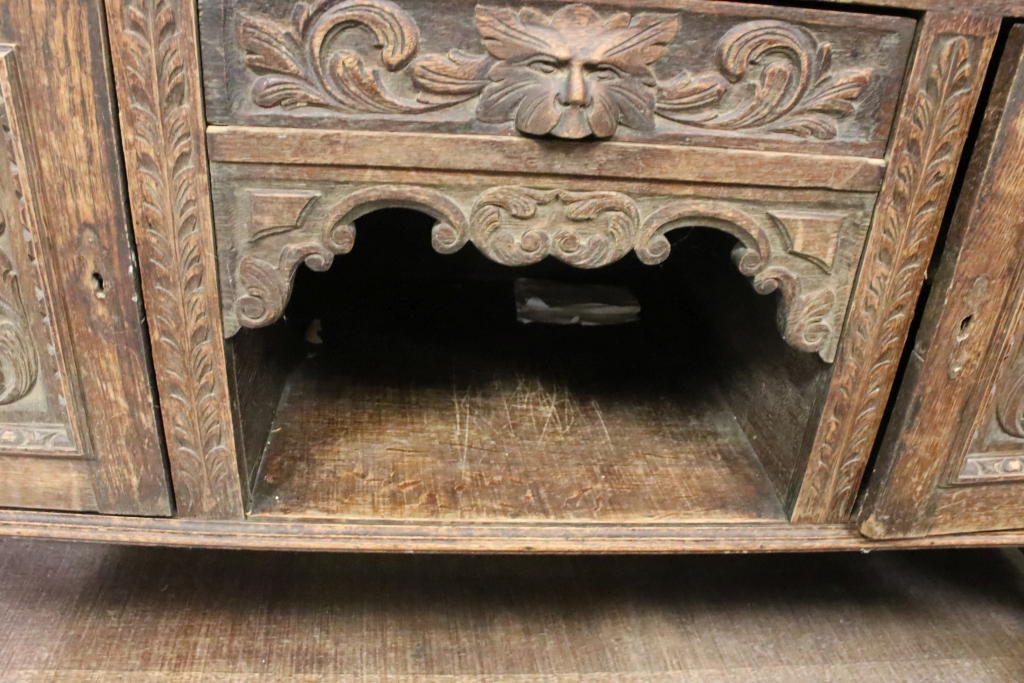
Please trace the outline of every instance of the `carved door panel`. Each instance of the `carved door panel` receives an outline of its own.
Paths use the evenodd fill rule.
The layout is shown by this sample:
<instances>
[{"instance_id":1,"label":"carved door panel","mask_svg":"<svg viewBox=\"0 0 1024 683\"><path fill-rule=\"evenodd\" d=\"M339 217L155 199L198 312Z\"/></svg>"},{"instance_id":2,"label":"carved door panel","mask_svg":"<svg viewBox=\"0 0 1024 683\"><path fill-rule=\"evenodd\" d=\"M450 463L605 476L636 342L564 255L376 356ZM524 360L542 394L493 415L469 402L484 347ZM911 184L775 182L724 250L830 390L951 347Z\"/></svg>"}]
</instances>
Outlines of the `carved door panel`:
<instances>
[{"instance_id":1,"label":"carved door panel","mask_svg":"<svg viewBox=\"0 0 1024 683\"><path fill-rule=\"evenodd\" d=\"M155 415L142 319L130 244L108 76L102 7L98 3L25 1L9 3L0 32L0 506L153 515L169 515L171 503Z\"/></svg>"},{"instance_id":2,"label":"carved door panel","mask_svg":"<svg viewBox=\"0 0 1024 683\"><path fill-rule=\"evenodd\" d=\"M874 473L871 477L862 514L862 532L878 538L918 537L931 534L1024 528L1024 267L1024 178L1020 175L1024 165L1024 27L1016 26L1011 33L951 231L935 287L929 299L918 339Z\"/></svg>"}]
</instances>

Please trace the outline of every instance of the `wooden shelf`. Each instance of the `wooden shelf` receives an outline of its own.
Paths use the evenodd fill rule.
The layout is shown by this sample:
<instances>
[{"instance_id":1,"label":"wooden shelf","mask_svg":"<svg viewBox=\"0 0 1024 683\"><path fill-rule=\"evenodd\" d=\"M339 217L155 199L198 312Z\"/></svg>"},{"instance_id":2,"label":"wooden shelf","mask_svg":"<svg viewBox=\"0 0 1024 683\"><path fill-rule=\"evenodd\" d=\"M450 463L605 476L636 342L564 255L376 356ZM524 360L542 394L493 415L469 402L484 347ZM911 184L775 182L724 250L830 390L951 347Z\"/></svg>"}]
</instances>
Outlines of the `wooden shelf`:
<instances>
[{"instance_id":1,"label":"wooden shelf","mask_svg":"<svg viewBox=\"0 0 1024 683\"><path fill-rule=\"evenodd\" d=\"M600 396L531 374L506 374L486 384L438 383L432 386L367 384L344 374L333 360L317 357L304 364L290 377L267 450L253 510L254 514L342 517L633 521L647 520L719 522L785 519L755 454L730 411L712 387L691 398L658 394L648 397Z\"/></svg>"},{"instance_id":2,"label":"wooden shelf","mask_svg":"<svg viewBox=\"0 0 1024 683\"><path fill-rule=\"evenodd\" d=\"M751 444L718 389L695 331L699 326L668 293L642 291L645 308L642 323L603 327L524 325L516 323L510 278L472 282L431 278L416 282L360 278L323 320L324 345L307 347L307 356L288 377L271 431L253 496L252 517L405 520L749 523L785 521L785 514Z\"/></svg>"}]
</instances>

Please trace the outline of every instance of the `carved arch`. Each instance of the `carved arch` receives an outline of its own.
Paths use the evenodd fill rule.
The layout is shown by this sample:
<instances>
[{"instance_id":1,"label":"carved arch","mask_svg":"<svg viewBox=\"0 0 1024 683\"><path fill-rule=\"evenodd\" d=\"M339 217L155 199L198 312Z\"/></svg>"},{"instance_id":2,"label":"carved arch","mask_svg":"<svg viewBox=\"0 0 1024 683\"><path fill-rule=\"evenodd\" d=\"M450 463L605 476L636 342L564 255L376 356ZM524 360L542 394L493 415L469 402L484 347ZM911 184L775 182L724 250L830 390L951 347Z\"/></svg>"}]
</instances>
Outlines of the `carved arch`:
<instances>
[{"instance_id":1,"label":"carved arch","mask_svg":"<svg viewBox=\"0 0 1024 683\"><path fill-rule=\"evenodd\" d=\"M225 306L225 334L230 337L241 327L257 328L272 324L280 319L290 298L296 272L302 262L313 271L322 272L331 267L334 256L351 252L356 236L355 221L367 214L382 208L407 208L421 211L436 219L431 236L433 248L444 255L460 250L467 240L467 221L462 211L452 200L433 190L416 186L386 185L355 191L328 209L317 238L286 243L275 258L266 259L247 252L238 259L234 274L235 298L233 306ZM256 242L260 239L255 236L251 241Z\"/></svg>"},{"instance_id":2,"label":"carved arch","mask_svg":"<svg viewBox=\"0 0 1024 683\"><path fill-rule=\"evenodd\" d=\"M385 208L403 208L417 210L431 216L437 221L431 231L432 246L439 253L450 254L460 250L468 241L468 225L462 210L449 198L436 191L415 186L399 186L389 185L364 189L351 194L332 208L327 219L328 230L336 233L339 239L346 232L349 251L355 239L355 221L374 211Z\"/></svg>"},{"instance_id":3,"label":"carved arch","mask_svg":"<svg viewBox=\"0 0 1024 683\"><path fill-rule=\"evenodd\" d=\"M827 272L792 249L785 225L765 210L751 210L732 200L682 199L660 202L644 217L639 203L650 206L650 199L640 200L619 192L509 186L496 186L474 192L468 188L451 188L451 196L430 188L408 185L380 185L349 190L324 208L305 209L308 196L321 197L320 193L305 193L299 199L293 190L242 192L241 197L259 197L259 209L251 204L249 233L229 249L234 290L225 292L225 331L229 337L241 327L261 327L279 320L289 299L296 270L302 261L315 272L329 269L335 255L349 253L356 239L355 220L382 208L408 208L426 213L436 220L431 237L432 247L441 254L452 254L470 242L493 261L510 266L530 265L550 256L579 268L597 268L613 263L634 250L641 262L651 265L663 262L672 250L666 234L674 229L697 227L721 230L739 240L731 256L742 274L752 278L754 290L763 295L779 291L778 326L785 340L799 350L818 353L831 362L845 309L835 278L845 279L846 274ZM256 226L284 223L282 215L298 224L261 233ZM280 198L280 211L273 206L274 197Z\"/></svg>"},{"instance_id":4,"label":"carved arch","mask_svg":"<svg viewBox=\"0 0 1024 683\"><path fill-rule=\"evenodd\" d=\"M635 250L641 261L650 265L658 264L668 258L671 247L666 235L672 230L697 227L717 229L736 237L739 242L731 255L741 273L753 279L754 290L761 294L770 294L778 290L781 295L778 310L778 326L786 341L801 351L822 353L827 358L829 346L835 342L834 309L837 296L826 278L802 273L794 255L779 246L787 244L784 231L774 219L761 220L727 203L698 200L673 203L654 212L646 220L637 238Z\"/></svg>"}]
</instances>

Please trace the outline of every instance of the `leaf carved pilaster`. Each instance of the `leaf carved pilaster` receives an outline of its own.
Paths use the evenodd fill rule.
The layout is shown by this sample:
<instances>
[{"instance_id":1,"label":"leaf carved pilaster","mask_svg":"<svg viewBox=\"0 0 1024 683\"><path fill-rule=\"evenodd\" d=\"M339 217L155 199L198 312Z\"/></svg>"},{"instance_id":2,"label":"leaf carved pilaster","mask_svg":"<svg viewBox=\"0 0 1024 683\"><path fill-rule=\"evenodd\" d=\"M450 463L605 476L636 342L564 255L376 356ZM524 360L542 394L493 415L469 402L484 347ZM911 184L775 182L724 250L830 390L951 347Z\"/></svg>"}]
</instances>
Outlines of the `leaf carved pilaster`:
<instances>
[{"instance_id":1,"label":"leaf carved pilaster","mask_svg":"<svg viewBox=\"0 0 1024 683\"><path fill-rule=\"evenodd\" d=\"M112 0L107 9L129 190L143 289L148 312L154 364L178 514L185 517L236 518L243 516L243 500L235 447L218 298L212 222L209 200L194 4L182 0Z\"/></svg>"},{"instance_id":2,"label":"leaf carved pilaster","mask_svg":"<svg viewBox=\"0 0 1024 683\"><path fill-rule=\"evenodd\" d=\"M801 489L794 506L793 521L813 523L837 523L845 521L852 509L883 415L929 261L941 223L993 47L998 22L988 19L971 19L931 13L925 18L906 98L907 105L897 124L894 150L876 212L831 383Z\"/></svg>"}]
</instances>

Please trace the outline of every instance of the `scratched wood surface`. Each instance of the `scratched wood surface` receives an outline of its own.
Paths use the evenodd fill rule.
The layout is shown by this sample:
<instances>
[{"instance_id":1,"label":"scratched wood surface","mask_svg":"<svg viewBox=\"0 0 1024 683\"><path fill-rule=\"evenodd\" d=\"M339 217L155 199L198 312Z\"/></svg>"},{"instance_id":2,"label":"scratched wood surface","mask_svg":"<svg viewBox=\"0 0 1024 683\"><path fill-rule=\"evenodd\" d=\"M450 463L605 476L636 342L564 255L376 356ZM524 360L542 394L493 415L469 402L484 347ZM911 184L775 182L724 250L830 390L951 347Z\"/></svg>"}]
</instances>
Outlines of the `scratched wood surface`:
<instances>
[{"instance_id":1,"label":"scratched wood surface","mask_svg":"<svg viewBox=\"0 0 1024 683\"><path fill-rule=\"evenodd\" d=\"M523 325L516 322L511 279L523 271L491 265L480 254L422 257L416 243L374 238L367 227L368 247L325 275L303 273L289 314L291 321L319 318L324 345L306 347L310 356L290 377L277 411L252 505L255 515L399 518L752 521L783 519L783 513L756 454L709 372L701 344L701 320L666 283L673 277L628 261L598 276L587 276L560 264L543 264L528 271L571 280L598 277L631 285L644 306L642 323L603 327ZM387 270L372 256L375 246L388 249Z\"/></svg>"},{"instance_id":2,"label":"scratched wood surface","mask_svg":"<svg viewBox=\"0 0 1024 683\"><path fill-rule=\"evenodd\" d=\"M142 548L0 540L0 680L4 683L309 683L327 681L346 683L840 683L1006 683L1024 678L1024 579L1019 558L1000 551L975 551L782 556L693 556L650 558L560 558L361 556Z\"/></svg>"}]
</instances>

